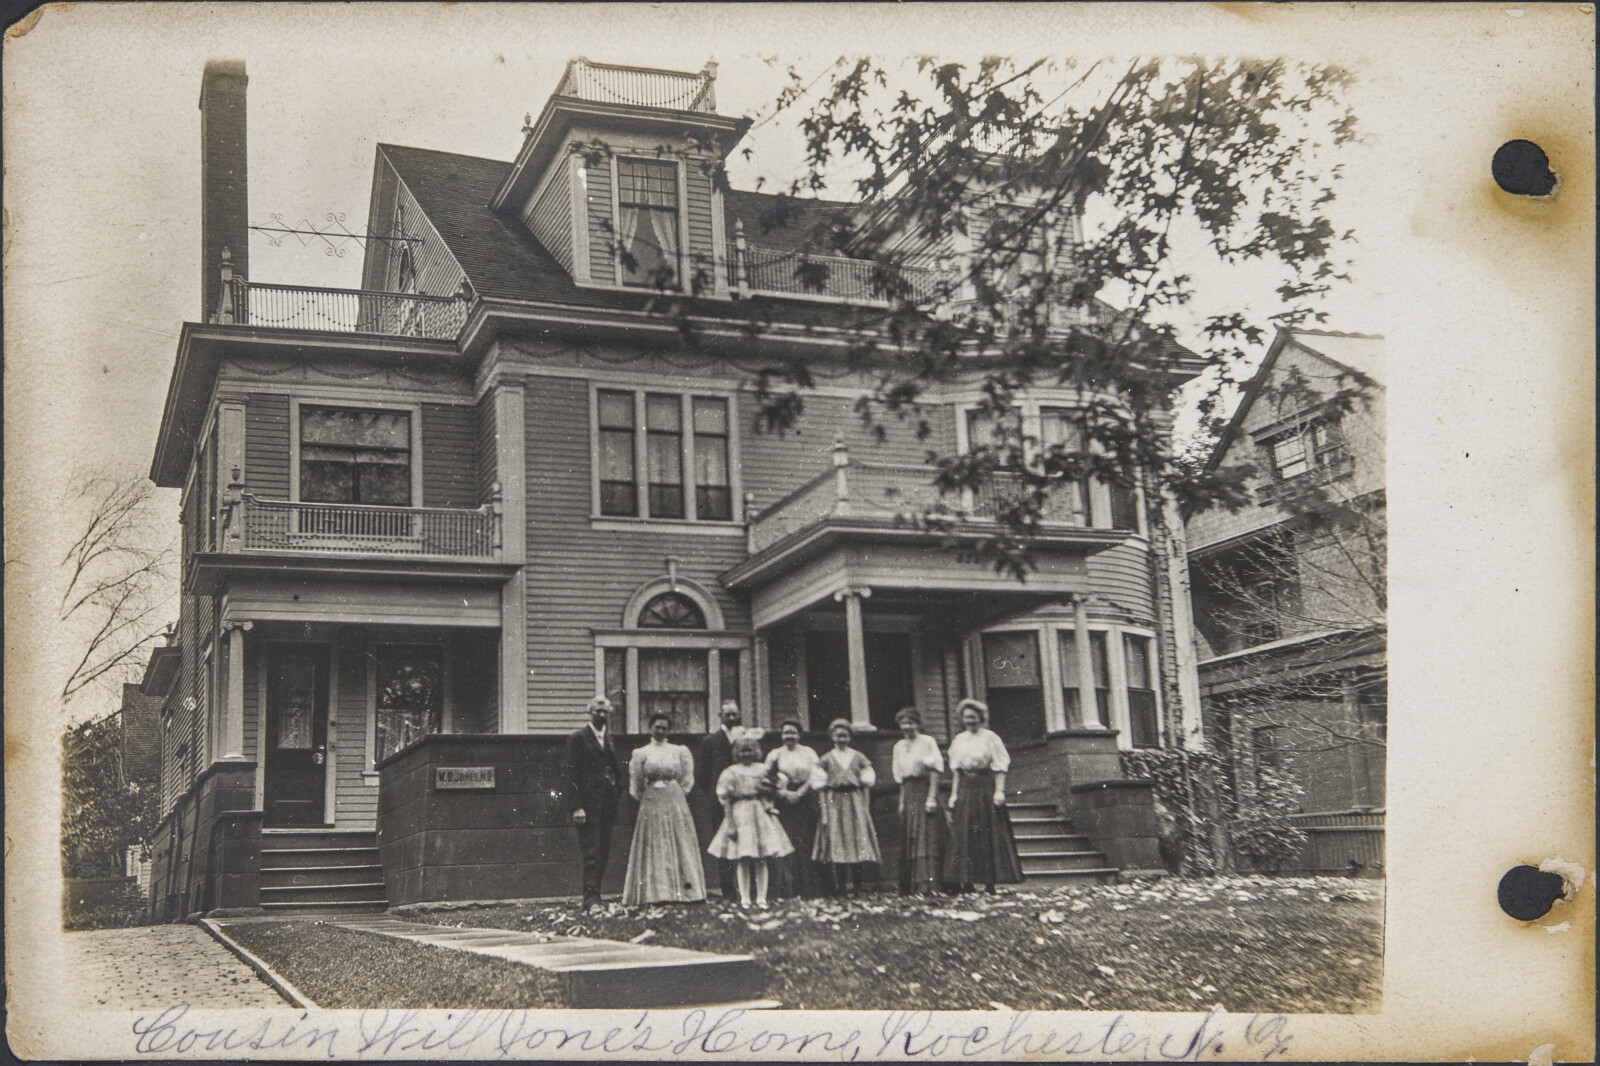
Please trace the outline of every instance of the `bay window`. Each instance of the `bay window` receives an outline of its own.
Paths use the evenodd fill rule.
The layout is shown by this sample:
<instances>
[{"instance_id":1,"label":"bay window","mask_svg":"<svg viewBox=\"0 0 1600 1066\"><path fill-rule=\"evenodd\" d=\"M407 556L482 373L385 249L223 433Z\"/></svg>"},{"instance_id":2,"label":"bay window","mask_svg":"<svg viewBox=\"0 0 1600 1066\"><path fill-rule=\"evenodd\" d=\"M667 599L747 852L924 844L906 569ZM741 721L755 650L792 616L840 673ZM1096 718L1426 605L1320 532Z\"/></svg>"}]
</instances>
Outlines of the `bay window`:
<instances>
[{"instance_id":1,"label":"bay window","mask_svg":"<svg viewBox=\"0 0 1600 1066\"><path fill-rule=\"evenodd\" d=\"M1123 637L1129 716L1130 740L1135 748L1159 747L1160 733L1150 655L1150 638L1125 633Z\"/></svg>"},{"instance_id":2,"label":"bay window","mask_svg":"<svg viewBox=\"0 0 1600 1066\"><path fill-rule=\"evenodd\" d=\"M982 634L982 645L991 729L1008 743L1042 738L1045 733L1044 704L1036 631L1029 630Z\"/></svg>"},{"instance_id":3,"label":"bay window","mask_svg":"<svg viewBox=\"0 0 1600 1066\"><path fill-rule=\"evenodd\" d=\"M1105 631L1092 630L1088 634L1090 675L1085 678L1078 650L1077 633L1073 630L1059 630L1058 635L1063 703L1069 725L1092 728L1104 725L1109 719L1110 674ZM1084 708L1082 698L1084 688L1091 689L1093 706Z\"/></svg>"}]
</instances>

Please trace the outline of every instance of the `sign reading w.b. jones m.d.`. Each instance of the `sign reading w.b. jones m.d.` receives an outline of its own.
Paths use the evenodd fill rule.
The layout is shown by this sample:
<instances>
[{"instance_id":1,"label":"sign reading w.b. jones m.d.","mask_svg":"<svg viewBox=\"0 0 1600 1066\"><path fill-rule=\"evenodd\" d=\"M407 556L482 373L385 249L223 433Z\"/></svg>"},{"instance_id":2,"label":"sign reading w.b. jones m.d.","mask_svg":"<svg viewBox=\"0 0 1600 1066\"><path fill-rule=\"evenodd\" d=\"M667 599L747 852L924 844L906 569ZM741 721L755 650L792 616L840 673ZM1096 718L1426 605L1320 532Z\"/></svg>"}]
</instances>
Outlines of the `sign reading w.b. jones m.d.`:
<instances>
[{"instance_id":1,"label":"sign reading w.b. jones m.d.","mask_svg":"<svg viewBox=\"0 0 1600 1066\"><path fill-rule=\"evenodd\" d=\"M493 790L495 786L495 768L491 766L463 767L436 766L434 777L434 790L453 790L476 789Z\"/></svg>"}]
</instances>

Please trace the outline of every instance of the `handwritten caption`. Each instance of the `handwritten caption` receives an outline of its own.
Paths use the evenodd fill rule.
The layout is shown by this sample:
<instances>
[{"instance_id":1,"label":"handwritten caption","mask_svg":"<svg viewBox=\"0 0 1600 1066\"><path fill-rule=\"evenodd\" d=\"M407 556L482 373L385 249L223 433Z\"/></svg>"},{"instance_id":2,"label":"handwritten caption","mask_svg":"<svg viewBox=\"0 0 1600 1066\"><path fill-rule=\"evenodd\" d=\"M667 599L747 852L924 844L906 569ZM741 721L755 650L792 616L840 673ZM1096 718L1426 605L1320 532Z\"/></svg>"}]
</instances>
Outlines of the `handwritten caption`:
<instances>
[{"instance_id":1,"label":"handwritten caption","mask_svg":"<svg viewBox=\"0 0 1600 1066\"><path fill-rule=\"evenodd\" d=\"M673 1012L642 1011L632 1025L588 1026L570 1024L571 1016L549 1011L466 1011L368 1010L355 1015L301 1012L285 1020L278 1012L243 1024L215 1024L182 1003L142 1016L132 1024L133 1051L140 1055L210 1057L271 1051L293 1058L374 1059L403 1055L462 1058L525 1058L560 1053L591 1058L685 1058L759 1056L844 1062L985 1059L1008 1060L1023 1057L1195 1061L1218 1059L1269 1061L1288 1057L1292 1037L1288 1018L1279 1014L1231 1015L1218 1009L1182 1024L1121 1014L1076 1020L1071 1016L1022 1012L998 1015L993 1022L972 1023L970 1015L891 1011L880 1014L877 1027L853 1027L862 1016L853 1014L830 1026L822 1019L735 1008ZM569 1024L548 1025L553 1017Z\"/></svg>"}]
</instances>

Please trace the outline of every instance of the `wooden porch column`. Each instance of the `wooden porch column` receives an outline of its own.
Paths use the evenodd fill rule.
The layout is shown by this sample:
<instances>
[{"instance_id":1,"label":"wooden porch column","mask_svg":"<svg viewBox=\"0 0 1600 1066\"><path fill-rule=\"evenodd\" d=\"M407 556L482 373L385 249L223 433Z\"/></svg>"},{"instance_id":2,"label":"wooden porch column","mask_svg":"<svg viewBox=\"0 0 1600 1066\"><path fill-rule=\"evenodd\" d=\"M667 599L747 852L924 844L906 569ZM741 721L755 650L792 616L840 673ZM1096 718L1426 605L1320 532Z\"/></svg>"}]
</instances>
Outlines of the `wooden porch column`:
<instances>
[{"instance_id":1,"label":"wooden porch column","mask_svg":"<svg viewBox=\"0 0 1600 1066\"><path fill-rule=\"evenodd\" d=\"M852 724L858 728L872 729L871 725L865 657L864 634L861 600L871 596L871 588L843 590L834 594L835 600L843 602L845 608L851 719Z\"/></svg>"},{"instance_id":2,"label":"wooden porch column","mask_svg":"<svg viewBox=\"0 0 1600 1066\"><path fill-rule=\"evenodd\" d=\"M236 623L228 628L226 667L227 685L219 732L220 757L225 760L243 760L247 757L243 751L244 741L244 627Z\"/></svg>"},{"instance_id":3,"label":"wooden porch column","mask_svg":"<svg viewBox=\"0 0 1600 1066\"><path fill-rule=\"evenodd\" d=\"M1074 639L1078 668L1079 712L1081 721L1075 724L1081 727L1107 727L1109 708L1097 707L1091 644L1088 625L1088 615L1085 596L1076 596L1073 601L1074 611Z\"/></svg>"}]
</instances>

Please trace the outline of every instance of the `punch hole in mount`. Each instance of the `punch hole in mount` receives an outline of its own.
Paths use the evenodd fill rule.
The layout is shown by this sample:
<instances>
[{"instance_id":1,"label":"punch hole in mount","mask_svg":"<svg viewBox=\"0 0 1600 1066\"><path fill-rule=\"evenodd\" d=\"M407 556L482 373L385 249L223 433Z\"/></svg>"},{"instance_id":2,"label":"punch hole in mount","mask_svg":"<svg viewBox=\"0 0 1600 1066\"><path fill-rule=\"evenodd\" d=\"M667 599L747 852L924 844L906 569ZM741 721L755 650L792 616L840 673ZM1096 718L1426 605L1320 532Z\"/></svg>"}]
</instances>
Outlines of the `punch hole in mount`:
<instances>
[{"instance_id":1,"label":"punch hole in mount","mask_svg":"<svg viewBox=\"0 0 1600 1066\"><path fill-rule=\"evenodd\" d=\"M1509 869L1499 882L1497 897L1500 907L1510 916L1520 921L1531 922L1545 915L1557 900L1567 897L1567 883L1565 878L1557 873L1545 871L1530 865L1520 865Z\"/></svg>"},{"instance_id":2,"label":"punch hole in mount","mask_svg":"<svg viewBox=\"0 0 1600 1066\"><path fill-rule=\"evenodd\" d=\"M1559 185L1559 175L1552 170L1546 152L1537 144L1529 140L1516 139L1505 142L1497 149L1491 162L1491 173L1496 184L1509 194L1533 198L1547 198L1553 196Z\"/></svg>"}]
</instances>

